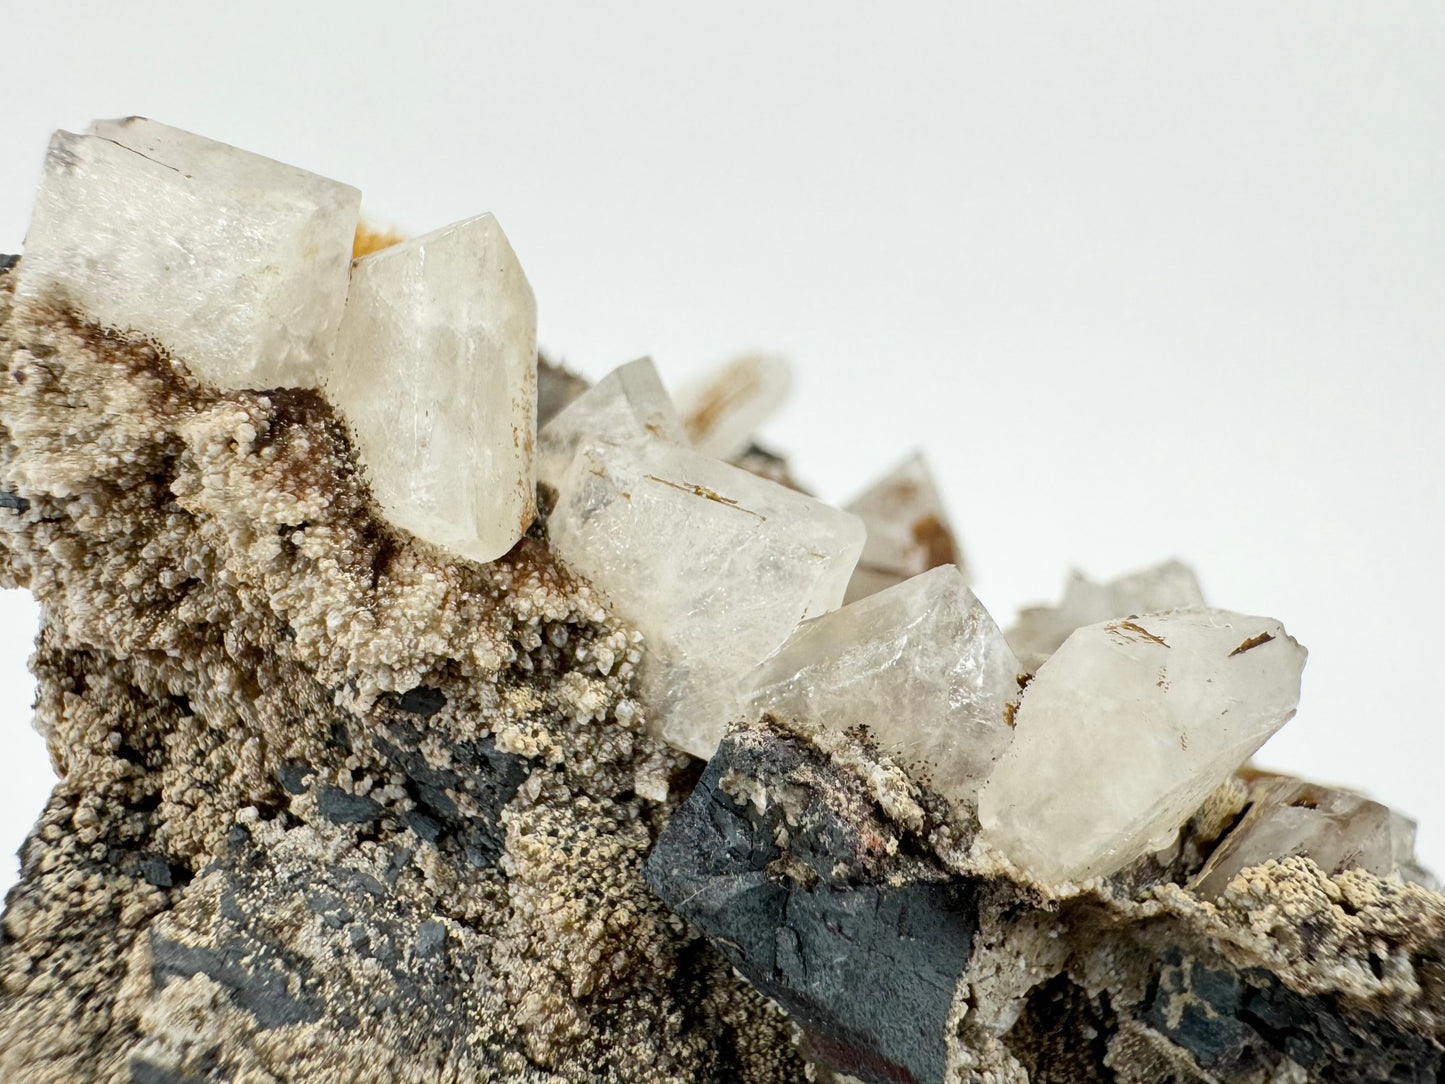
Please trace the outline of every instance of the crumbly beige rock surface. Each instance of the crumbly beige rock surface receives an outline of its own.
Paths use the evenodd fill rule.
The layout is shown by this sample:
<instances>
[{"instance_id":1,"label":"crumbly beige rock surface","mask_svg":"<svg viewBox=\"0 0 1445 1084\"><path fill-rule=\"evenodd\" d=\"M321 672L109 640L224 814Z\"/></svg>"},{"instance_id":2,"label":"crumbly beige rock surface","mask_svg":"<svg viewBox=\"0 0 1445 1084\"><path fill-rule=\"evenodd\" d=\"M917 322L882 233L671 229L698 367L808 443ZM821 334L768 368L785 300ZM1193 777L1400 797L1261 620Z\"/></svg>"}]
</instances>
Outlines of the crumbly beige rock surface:
<instances>
[{"instance_id":1,"label":"crumbly beige rock surface","mask_svg":"<svg viewBox=\"0 0 1445 1084\"><path fill-rule=\"evenodd\" d=\"M638 870L670 806L653 798L688 759L647 738L629 688L642 646L595 594L554 562L538 532L494 564L466 563L388 527L374 509L339 420L316 392L216 392L150 345L107 336L67 313L14 305L10 275L0 276L0 581L35 593L43 619L32 667L40 684L35 717L61 779L22 853L22 882L9 894L0 937L0 1079L9 1082L363 1082L799 1080L804 1073L785 1019L652 896Z\"/></svg>"}]
</instances>

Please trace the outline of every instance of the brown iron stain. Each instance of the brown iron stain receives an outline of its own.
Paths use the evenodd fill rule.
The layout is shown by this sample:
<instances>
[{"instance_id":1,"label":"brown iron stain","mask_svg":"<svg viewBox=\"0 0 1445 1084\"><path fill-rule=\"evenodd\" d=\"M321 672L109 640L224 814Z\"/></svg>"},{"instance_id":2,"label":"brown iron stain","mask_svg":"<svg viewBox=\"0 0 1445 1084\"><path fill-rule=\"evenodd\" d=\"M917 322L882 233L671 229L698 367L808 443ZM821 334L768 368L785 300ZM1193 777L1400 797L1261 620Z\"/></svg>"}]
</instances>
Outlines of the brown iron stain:
<instances>
[{"instance_id":1,"label":"brown iron stain","mask_svg":"<svg viewBox=\"0 0 1445 1084\"><path fill-rule=\"evenodd\" d=\"M684 492L707 499L755 517L764 523L767 517L741 506L736 500L724 497L709 488L697 484L673 482L659 477L648 474L645 478Z\"/></svg>"},{"instance_id":2,"label":"brown iron stain","mask_svg":"<svg viewBox=\"0 0 1445 1084\"><path fill-rule=\"evenodd\" d=\"M708 390L698 405L683 421L690 438L696 441L710 433L724 415L738 403L744 401L755 393L762 383L755 369L748 369L741 378L733 382L716 382ZM733 375L731 371L726 375Z\"/></svg>"},{"instance_id":3,"label":"brown iron stain","mask_svg":"<svg viewBox=\"0 0 1445 1084\"><path fill-rule=\"evenodd\" d=\"M912 526L911 532L914 542L924 551L927 570L949 564L959 564L957 548L950 530L937 516L930 514L917 519Z\"/></svg>"},{"instance_id":4,"label":"brown iron stain","mask_svg":"<svg viewBox=\"0 0 1445 1084\"><path fill-rule=\"evenodd\" d=\"M1276 638L1271 633L1263 632L1245 640L1228 655L1232 657L1239 655L1271 641Z\"/></svg>"},{"instance_id":5,"label":"brown iron stain","mask_svg":"<svg viewBox=\"0 0 1445 1084\"><path fill-rule=\"evenodd\" d=\"M393 231L374 229L361 222L357 227L353 243L353 259L357 259L402 242L405 238Z\"/></svg>"},{"instance_id":6,"label":"brown iron stain","mask_svg":"<svg viewBox=\"0 0 1445 1084\"><path fill-rule=\"evenodd\" d=\"M1004 720L1007 726L1011 729L1016 728L1016 716L1019 705L1015 702L1011 702L1006 705L1004 712Z\"/></svg>"},{"instance_id":7,"label":"brown iron stain","mask_svg":"<svg viewBox=\"0 0 1445 1084\"><path fill-rule=\"evenodd\" d=\"M1126 642L1138 638L1169 648L1167 642L1160 637L1150 632L1131 620L1126 620L1106 626L1106 631L1122 636Z\"/></svg>"}]
</instances>

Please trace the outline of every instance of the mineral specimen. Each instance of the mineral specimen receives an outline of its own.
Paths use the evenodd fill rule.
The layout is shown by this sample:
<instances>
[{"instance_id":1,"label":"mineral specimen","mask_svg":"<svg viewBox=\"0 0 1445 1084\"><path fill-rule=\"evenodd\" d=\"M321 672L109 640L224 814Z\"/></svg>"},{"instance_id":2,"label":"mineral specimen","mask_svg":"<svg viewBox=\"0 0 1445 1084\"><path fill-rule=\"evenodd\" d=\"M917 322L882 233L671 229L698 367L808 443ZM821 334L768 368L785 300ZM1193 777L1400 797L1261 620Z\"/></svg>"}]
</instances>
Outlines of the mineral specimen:
<instances>
[{"instance_id":1,"label":"mineral specimen","mask_svg":"<svg viewBox=\"0 0 1445 1084\"><path fill-rule=\"evenodd\" d=\"M533 294L520 265L495 217L487 213L356 260L326 394L345 414L369 472L371 491L393 523L471 560L491 561L510 550L535 516L534 446L536 430L536 310Z\"/></svg>"},{"instance_id":2,"label":"mineral specimen","mask_svg":"<svg viewBox=\"0 0 1445 1084\"><path fill-rule=\"evenodd\" d=\"M622 444L653 438L685 446L689 440L672 402L650 358L642 358L619 367L567 404L538 434L537 479L555 489L584 442Z\"/></svg>"},{"instance_id":3,"label":"mineral specimen","mask_svg":"<svg viewBox=\"0 0 1445 1084\"><path fill-rule=\"evenodd\" d=\"M1032 678L1017 711L1015 737L979 796L980 839L1042 882L1055 885L1113 872L1145 852L1164 848L1195 809L1295 713L1306 652L1275 620L1202 608L1121 619L1077 629Z\"/></svg>"},{"instance_id":4,"label":"mineral specimen","mask_svg":"<svg viewBox=\"0 0 1445 1084\"><path fill-rule=\"evenodd\" d=\"M867 540L844 601L852 602L941 565L956 565L966 577L966 570L933 478L922 454L916 452L844 507L861 518L867 528Z\"/></svg>"},{"instance_id":5,"label":"mineral specimen","mask_svg":"<svg viewBox=\"0 0 1445 1084\"><path fill-rule=\"evenodd\" d=\"M972 805L978 787L1009 742L1012 710L1018 700L1020 667L991 617L970 591L956 565L943 565L806 623L759 669L749 714L756 717L766 709L802 728L844 733L862 727L901 764L946 797Z\"/></svg>"},{"instance_id":6,"label":"mineral specimen","mask_svg":"<svg viewBox=\"0 0 1445 1084\"><path fill-rule=\"evenodd\" d=\"M786 362L779 358L765 355L749 355L737 359L718 371L681 388L676 395L677 406L689 438L698 449L717 458L730 460L742 454L752 442L757 427L781 406L791 386L791 372Z\"/></svg>"},{"instance_id":7,"label":"mineral specimen","mask_svg":"<svg viewBox=\"0 0 1445 1084\"><path fill-rule=\"evenodd\" d=\"M1071 574L1060 605L1025 608L1007 634L1010 645L1030 672L1034 671L1078 628L1117 618L1178 608L1203 606L1205 601L1193 571L1179 561L1168 561L1159 565L1128 574L1103 584L1095 583L1077 571Z\"/></svg>"},{"instance_id":8,"label":"mineral specimen","mask_svg":"<svg viewBox=\"0 0 1445 1084\"><path fill-rule=\"evenodd\" d=\"M184 361L192 374L221 388L314 387L320 383L332 353L345 299L361 194L352 187L143 118L96 122L88 134L55 133L29 229L17 295L26 300L43 300L81 313L87 321L157 342Z\"/></svg>"},{"instance_id":9,"label":"mineral specimen","mask_svg":"<svg viewBox=\"0 0 1445 1084\"><path fill-rule=\"evenodd\" d=\"M1024 618L1022 667L923 520L943 516L920 462L911 462L857 504L891 583L838 610L864 544L864 522L795 490L783 460L749 442L778 387L747 367L711 381L712 413L688 401L679 419L649 362L628 364L594 387L534 356L531 291L489 215L405 244L360 234L344 320L345 260L316 260L355 208L351 190L138 120L57 141L24 260L0 256L0 586L30 588L41 605L35 717L59 772L0 922L0 1079L9 1084L593 1084L1026 1084L1435 1082L1445 1062L1445 899L1412 860L1409 821L1363 798L1235 768L1294 708L1304 653L1275 621L1198 608L1197 584L1179 565L1111 585L1074 587L1058 612ZM540 420L540 515L530 525L533 409Z\"/></svg>"},{"instance_id":10,"label":"mineral specimen","mask_svg":"<svg viewBox=\"0 0 1445 1084\"><path fill-rule=\"evenodd\" d=\"M689 448L656 438L622 445L588 444L580 448L562 481L548 527L552 549L571 568L596 586L649 646L639 671L639 695L647 706L651 729L675 746L700 757L710 756L726 725L738 715L749 674L805 620L837 608L863 543L863 526L855 517Z\"/></svg>"}]
</instances>

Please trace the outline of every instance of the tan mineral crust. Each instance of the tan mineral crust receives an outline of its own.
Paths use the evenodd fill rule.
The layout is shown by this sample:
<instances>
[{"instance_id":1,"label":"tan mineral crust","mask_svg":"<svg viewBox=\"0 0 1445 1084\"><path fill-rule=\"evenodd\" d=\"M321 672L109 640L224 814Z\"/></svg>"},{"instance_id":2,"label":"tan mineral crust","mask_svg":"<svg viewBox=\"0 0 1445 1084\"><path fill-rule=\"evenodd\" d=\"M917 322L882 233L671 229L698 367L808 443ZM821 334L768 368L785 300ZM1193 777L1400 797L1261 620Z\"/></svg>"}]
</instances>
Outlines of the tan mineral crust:
<instances>
[{"instance_id":1,"label":"tan mineral crust","mask_svg":"<svg viewBox=\"0 0 1445 1084\"><path fill-rule=\"evenodd\" d=\"M1412 859L1408 821L1365 799L1235 769L1293 710L1304 653L1277 622L1201 608L1192 593L1172 615L1115 613L1116 584L1034 617L1011 650L961 576L903 546L854 607L840 609L865 522L871 538L916 536L869 504L855 519L792 491L787 465L746 438L785 378L730 395L726 369L711 392L727 405L727 448L683 447L681 432L605 433L543 435L537 517L500 559L479 563L398 526L325 383L267 390L222 387L196 374L163 335L99 325L60 290L17 291L26 261L0 257L0 585L30 589L41 606L35 716L59 780L30 837L0 925L0 1080L8 1084L564 1084L1155 1082L1437 1082L1445 1052L1445 897ZM602 576L644 575L635 522L667 539L667 499L737 533L735 564L680 551L657 590L699 592L684 605L618 581L615 601L554 554L548 530L567 519L568 544ZM802 558L827 563L827 598L804 582L792 635L772 632L762 679L716 608L741 607L752 565L789 583ZM496 538L477 478L531 472L531 434L470 474L454 508L431 477L427 513ZM1072 713L1108 741L1133 726L1168 748L1122 791L1099 780L1133 770L1118 749L1074 752L1051 737ZM586 382L542 361L536 370L536 422L545 425L586 392ZM1127 720L1086 675L1101 667L1159 702ZM1192 688L1223 675L1233 721L1205 734ZM990 665L952 663L927 630L986 641ZM960 562L930 481L926 501L906 501ZM718 744L719 717L689 718L682 692L717 713L721 688L738 703ZM838 521L836 550L795 553L810 524ZM950 711L988 738L986 749L949 749ZM678 631L692 617L727 640L711 658ZM1076 772L1087 785L1060 805L1027 756L1060 780ZM521 317L493 351L513 365L533 326ZM657 624L658 650L619 615L631 607ZM438 452L419 429L405 453L433 463ZM64 233L63 201L51 191L45 213ZM87 135L95 160L131 162ZM472 423L438 416L439 441ZM121 263L84 283L100 296ZM649 363L645 395L665 395ZM853 682L855 664L887 677ZM650 694L649 673L677 674Z\"/></svg>"}]
</instances>

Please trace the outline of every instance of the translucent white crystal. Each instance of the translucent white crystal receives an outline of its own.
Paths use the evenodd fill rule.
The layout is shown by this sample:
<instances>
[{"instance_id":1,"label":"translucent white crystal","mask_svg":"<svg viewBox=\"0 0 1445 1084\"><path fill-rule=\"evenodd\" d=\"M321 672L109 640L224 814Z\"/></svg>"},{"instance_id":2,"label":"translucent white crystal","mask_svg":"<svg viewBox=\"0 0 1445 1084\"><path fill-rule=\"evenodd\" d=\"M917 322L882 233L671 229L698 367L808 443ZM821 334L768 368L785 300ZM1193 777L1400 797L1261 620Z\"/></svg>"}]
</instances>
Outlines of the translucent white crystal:
<instances>
[{"instance_id":1,"label":"translucent white crystal","mask_svg":"<svg viewBox=\"0 0 1445 1084\"><path fill-rule=\"evenodd\" d=\"M1035 671L1064 641L1074 630L1089 625L1135 614L1154 613L1172 609L1204 606L1204 599L1194 572L1181 562L1172 560L1102 583L1095 583L1076 570L1070 575L1062 601L1056 606L1037 606L1023 609L1016 622L1006 633L1010 645L1029 672Z\"/></svg>"},{"instance_id":2,"label":"translucent white crystal","mask_svg":"<svg viewBox=\"0 0 1445 1084\"><path fill-rule=\"evenodd\" d=\"M640 670L640 691L652 729L676 746L700 757L711 756L727 724L739 716L747 676L804 620L837 608L863 543L863 525L851 515L688 448L656 439L620 445L583 445L563 478L548 528L552 547L564 562L599 588L621 616L642 632L646 646Z\"/></svg>"},{"instance_id":3,"label":"translucent white crystal","mask_svg":"<svg viewBox=\"0 0 1445 1084\"><path fill-rule=\"evenodd\" d=\"M361 193L349 186L143 118L96 122L87 136L58 131L52 139L21 265L18 295L73 307L87 320L157 341L202 379L225 388L318 386L333 348L345 299Z\"/></svg>"},{"instance_id":4,"label":"translucent white crystal","mask_svg":"<svg viewBox=\"0 0 1445 1084\"><path fill-rule=\"evenodd\" d=\"M653 438L686 445L688 438L670 397L664 387L650 358L642 358L619 367L576 398L539 431L537 450L537 480L555 488L583 442L616 443Z\"/></svg>"},{"instance_id":5,"label":"translucent white crystal","mask_svg":"<svg viewBox=\"0 0 1445 1084\"><path fill-rule=\"evenodd\" d=\"M483 562L504 555L527 529L535 514L536 311L532 291L505 235L493 215L485 214L357 259L326 395L341 408L352 428L375 496L391 522L463 556Z\"/></svg>"},{"instance_id":6,"label":"translucent white crystal","mask_svg":"<svg viewBox=\"0 0 1445 1084\"><path fill-rule=\"evenodd\" d=\"M692 442L700 450L721 459L731 460L748 448L758 427L783 404L791 387L791 369L782 358L750 354L737 359L717 371L680 389L675 396L677 408Z\"/></svg>"},{"instance_id":7,"label":"translucent white crystal","mask_svg":"<svg viewBox=\"0 0 1445 1084\"><path fill-rule=\"evenodd\" d=\"M758 687L751 703L755 715L765 708L812 728L837 733L865 725L882 748L944 796L968 804L1012 737L1009 716L1019 694L1019 666L997 626L954 566L945 564L802 625L775 655L765 661L754 679Z\"/></svg>"},{"instance_id":8,"label":"translucent white crystal","mask_svg":"<svg viewBox=\"0 0 1445 1084\"><path fill-rule=\"evenodd\" d=\"M1219 897L1232 879L1248 867L1296 855L1307 856L1328 873L1358 868L1385 878L1398 873L1401 867L1413 862L1414 823L1357 793L1290 778L1266 777L1250 786L1251 807L1215 850L1190 886L1199 894L1211 898Z\"/></svg>"},{"instance_id":9,"label":"translucent white crystal","mask_svg":"<svg viewBox=\"0 0 1445 1084\"><path fill-rule=\"evenodd\" d=\"M1077 629L1032 678L1017 712L1014 740L980 793L981 841L1043 882L1055 884L1113 872L1146 851L1161 849L1202 801L1295 712L1306 651L1272 619L1203 608L1114 620Z\"/></svg>"},{"instance_id":10,"label":"translucent white crystal","mask_svg":"<svg viewBox=\"0 0 1445 1084\"><path fill-rule=\"evenodd\" d=\"M853 602L939 565L955 565L968 576L936 486L922 453L915 453L867 489L844 508L863 519L868 534L863 553L849 586L845 601Z\"/></svg>"}]
</instances>

